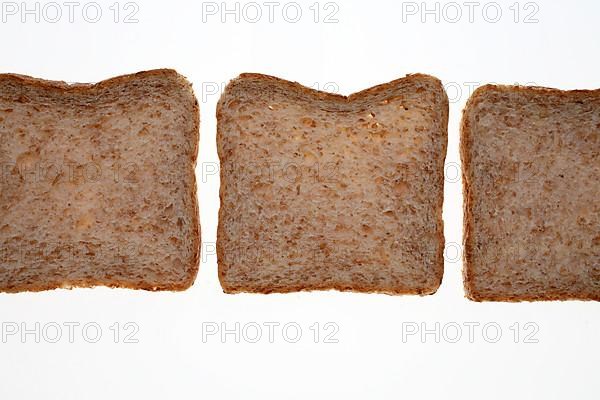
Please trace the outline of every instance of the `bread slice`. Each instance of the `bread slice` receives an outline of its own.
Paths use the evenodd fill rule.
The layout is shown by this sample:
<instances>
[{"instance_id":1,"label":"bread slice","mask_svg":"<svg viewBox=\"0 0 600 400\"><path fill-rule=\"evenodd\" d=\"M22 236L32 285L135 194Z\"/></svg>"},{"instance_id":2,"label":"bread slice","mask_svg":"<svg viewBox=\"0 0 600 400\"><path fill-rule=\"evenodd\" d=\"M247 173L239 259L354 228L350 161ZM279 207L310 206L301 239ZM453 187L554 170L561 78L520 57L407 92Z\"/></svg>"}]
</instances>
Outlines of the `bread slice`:
<instances>
[{"instance_id":1,"label":"bread slice","mask_svg":"<svg viewBox=\"0 0 600 400\"><path fill-rule=\"evenodd\" d=\"M439 288L443 273L443 250L444 244L442 214L444 161L447 143L448 100L440 80L430 76L417 74L353 94L348 97L316 91L295 83L260 74L243 74L227 86L217 106L217 139L221 168L221 201L217 248L220 281L225 293L256 292L263 293L334 289L343 291L378 292L393 294L432 294Z\"/></svg>"},{"instance_id":2,"label":"bread slice","mask_svg":"<svg viewBox=\"0 0 600 400\"><path fill-rule=\"evenodd\" d=\"M463 168L465 207L465 254L464 283L467 295L471 300L516 301L581 299L586 300L600 300L600 127L600 91L565 91L544 88L487 85L475 91L466 106L462 121L461 153Z\"/></svg>"},{"instance_id":3,"label":"bread slice","mask_svg":"<svg viewBox=\"0 0 600 400\"><path fill-rule=\"evenodd\" d=\"M65 84L9 74L0 75L0 225L0 292L38 291L57 288L104 286L152 290L183 290L193 283L198 270L200 234L194 170L198 151L199 108L190 84L173 70L156 70L115 78L95 84Z\"/></svg>"}]
</instances>

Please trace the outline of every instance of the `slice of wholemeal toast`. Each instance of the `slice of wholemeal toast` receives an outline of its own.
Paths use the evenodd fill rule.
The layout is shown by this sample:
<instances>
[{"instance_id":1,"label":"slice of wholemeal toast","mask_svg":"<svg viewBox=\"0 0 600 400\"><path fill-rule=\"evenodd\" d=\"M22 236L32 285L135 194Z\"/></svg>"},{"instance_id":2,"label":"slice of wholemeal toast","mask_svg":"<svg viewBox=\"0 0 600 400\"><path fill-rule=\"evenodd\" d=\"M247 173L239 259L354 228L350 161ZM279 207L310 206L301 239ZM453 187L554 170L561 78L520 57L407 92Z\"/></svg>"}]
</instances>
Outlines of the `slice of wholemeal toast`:
<instances>
[{"instance_id":1,"label":"slice of wholemeal toast","mask_svg":"<svg viewBox=\"0 0 600 400\"><path fill-rule=\"evenodd\" d=\"M396 294L430 294L436 291L442 280L444 241L442 215L444 162L447 143L448 100L440 81L430 76L417 74L353 94L348 97L316 91L295 83L260 74L243 74L228 85L219 102L217 110L218 125L217 140L221 166L221 202L217 247L220 281L225 292L256 292L263 293L329 289Z\"/></svg>"},{"instance_id":2,"label":"slice of wholemeal toast","mask_svg":"<svg viewBox=\"0 0 600 400\"><path fill-rule=\"evenodd\" d=\"M173 70L156 70L115 78L95 84L70 85L11 74L0 75L0 239L0 292L37 291L58 288L105 286L152 290L183 290L193 283L198 270L200 233L194 169L196 163L199 129L199 108L190 84Z\"/></svg>"},{"instance_id":3,"label":"slice of wholemeal toast","mask_svg":"<svg viewBox=\"0 0 600 400\"><path fill-rule=\"evenodd\" d=\"M600 300L600 145L600 91L565 91L543 88L487 85L475 91L465 108L462 123L461 151L465 200L465 253L464 282L467 296L472 300L517 301L581 299Z\"/></svg>"}]
</instances>

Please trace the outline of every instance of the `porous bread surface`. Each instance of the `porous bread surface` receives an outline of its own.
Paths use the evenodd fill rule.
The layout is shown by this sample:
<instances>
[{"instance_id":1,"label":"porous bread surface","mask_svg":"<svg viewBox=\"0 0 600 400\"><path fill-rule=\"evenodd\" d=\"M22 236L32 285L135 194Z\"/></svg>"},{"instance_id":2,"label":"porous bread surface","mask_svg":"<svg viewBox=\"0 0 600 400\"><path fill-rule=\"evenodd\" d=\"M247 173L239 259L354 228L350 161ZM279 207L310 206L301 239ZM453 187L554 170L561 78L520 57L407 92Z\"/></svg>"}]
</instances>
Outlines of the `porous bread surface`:
<instances>
[{"instance_id":1,"label":"porous bread surface","mask_svg":"<svg viewBox=\"0 0 600 400\"><path fill-rule=\"evenodd\" d=\"M465 201L465 250L464 283L467 296L474 300L516 301L581 299L600 300L600 157L600 91L562 91L554 89L487 85L475 91L465 108L462 123L461 152Z\"/></svg>"},{"instance_id":2,"label":"porous bread surface","mask_svg":"<svg viewBox=\"0 0 600 400\"><path fill-rule=\"evenodd\" d=\"M243 74L227 86L217 106L217 141L221 167L221 201L217 247L220 281L225 292L258 292L263 293L329 289L396 294L432 294L439 288L443 273L443 229L442 214L444 161L447 143L448 100L440 81L433 77L416 74L345 97L316 91L294 83L265 75Z\"/></svg>"},{"instance_id":3,"label":"porous bread surface","mask_svg":"<svg viewBox=\"0 0 600 400\"><path fill-rule=\"evenodd\" d=\"M173 70L155 70L111 79L95 84L65 84L9 74L0 75L0 189L0 292L35 291L58 288L105 286L152 290L182 290L193 284L198 268L200 235L194 170L197 156L199 117L198 104L188 81Z\"/></svg>"}]
</instances>

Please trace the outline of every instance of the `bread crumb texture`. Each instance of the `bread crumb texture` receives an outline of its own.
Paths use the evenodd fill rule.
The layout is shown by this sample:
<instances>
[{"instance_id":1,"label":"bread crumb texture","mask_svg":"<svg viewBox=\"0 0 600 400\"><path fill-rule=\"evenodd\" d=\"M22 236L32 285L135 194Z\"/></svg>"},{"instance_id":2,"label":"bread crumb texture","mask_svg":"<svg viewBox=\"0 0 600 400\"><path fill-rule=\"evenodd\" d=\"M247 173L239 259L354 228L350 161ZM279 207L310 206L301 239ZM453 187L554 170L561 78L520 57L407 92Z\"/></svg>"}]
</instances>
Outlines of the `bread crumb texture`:
<instances>
[{"instance_id":1,"label":"bread crumb texture","mask_svg":"<svg viewBox=\"0 0 600 400\"><path fill-rule=\"evenodd\" d=\"M552 89L487 85L477 90L469 101L463 115L461 147L465 196L465 254L464 279L467 296L473 300L518 301L579 299L584 300L600 300L600 160L600 91L563 91Z\"/></svg>"},{"instance_id":2,"label":"bread crumb texture","mask_svg":"<svg viewBox=\"0 0 600 400\"><path fill-rule=\"evenodd\" d=\"M259 74L243 74L228 85L219 102L217 110L218 125L217 142L221 166L221 202L217 246L220 281L225 292L257 292L261 293L335 289L344 291L377 292L392 294L432 294L439 288L443 273L443 225L442 220L443 174L447 140L448 101L440 81L433 77L417 74L353 94L347 97L315 91L295 83Z\"/></svg>"},{"instance_id":3,"label":"bread crumb texture","mask_svg":"<svg viewBox=\"0 0 600 400\"><path fill-rule=\"evenodd\" d=\"M189 83L173 70L155 70L111 79L97 84L67 84L8 74L0 75L0 266L0 292L36 291L59 288L105 286L152 290L181 290L190 286L197 275L200 243L195 177L194 172L197 153L199 118L198 104Z\"/></svg>"}]
</instances>

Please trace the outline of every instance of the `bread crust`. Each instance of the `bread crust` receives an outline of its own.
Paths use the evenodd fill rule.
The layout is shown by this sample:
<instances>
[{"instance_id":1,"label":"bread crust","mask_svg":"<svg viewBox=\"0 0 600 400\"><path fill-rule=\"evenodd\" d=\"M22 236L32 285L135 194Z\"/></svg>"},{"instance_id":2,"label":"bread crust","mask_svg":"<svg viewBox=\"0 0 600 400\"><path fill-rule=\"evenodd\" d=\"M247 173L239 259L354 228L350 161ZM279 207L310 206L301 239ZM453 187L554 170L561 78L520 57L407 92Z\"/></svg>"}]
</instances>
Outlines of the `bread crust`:
<instances>
[{"instance_id":1,"label":"bread crust","mask_svg":"<svg viewBox=\"0 0 600 400\"><path fill-rule=\"evenodd\" d=\"M0 74L0 83L10 81L14 82L19 85L38 88L48 92L71 94L88 94L92 95L105 89L116 87L150 77L155 77L175 82L182 91L178 95L185 92L192 100L192 112L189 116L193 122L193 128L184 133L193 147L188 160L187 165L181 166L182 170L190 171L189 180L185 183L189 217L193 226L191 241L193 249L192 255L185 262L183 267L187 272L186 278L176 282L148 282L140 281L135 283L116 277L110 280L102 279L55 279L27 284L26 286L10 286L0 283L0 291L5 293L36 292L57 289L90 288L98 286L103 286L113 288L136 289L150 291L183 291L192 286L198 273L200 254L201 233L199 219L199 210L197 192L197 185L194 172L197 162L199 142L200 115L199 104L189 81L173 69L154 69L115 77L95 83L68 83L61 81L45 80L24 75L8 73Z\"/></svg>"},{"instance_id":2,"label":"bread crust","mask_svg":"<svg viewBox=\"0 0 600 400\"><path fill-rule=\"evenodd\" d=\"M465 297L473 301L480 302L488 301L501 302L587 300L600 301L600 293L592 294L565 295L558 293L507 295L500 294L480 293L474 285L473 264L474 242L473 209L478 193L472 183L472 174L475 167L470 155L470 151L474 139L469 115L488 94L498 92L509 94L517 94L521 93L557 96L566 100L583 96L587 98L600 98L600 89L588 90L564 90L535 86L520 86L487 84L476 89L468 100L462 114L460 129L460 141L459 148L462 166L463 198L463 235L464 263L462 272Z\"/></svg>"},{"instance_id":3,"label":"bread crust","mask_svg":"<svg viewBox=\"0 0 600 400\"><path fill-rule=\"evenodd\" d=\"M427 80L437 88L441 102L439 122L439 128L442 133L439 139L442 143L443 153L437 160L437 172L440 176L443 194L443 183L444 165L447 148L447 129L449 108L448 99L442 84L437 78L424 74L411 74L399 79L362 90L347 96L313 89L294 82L272 76L255 73L243 73L228 84L217 105L216 116L218 121L223 120L225 103L230 97L236 86L251 81L266 83L286 94L290 99L316 104L324 110L333 112L347 112L351 106L366 109L370 106L376 97L401 85L409 85L413 82ZM224 206L227 187L224 183L228 178L223 166L220 171L221 180L219 222L217 232L217 254L219 269L219 280L225 293L258 293L263 294L323 290L333 290L345 292L378 293L393 295L404 295L408 294L427 295L434 294L442 283L444 264L444 238L442 213L443 195L436 199L436 218L439 229L436 229L437 245L435 267L431 272L434 276L433 283L415 290L397 287L386 287L356 284L344 285L334 282L288 284L284 286L264 285L252 285L247 283L233 284L226 279L226 270L237 267L225 263L225 243L230 241L223 222L229 217L228 207ZM221 166L226 162L228 155L218 146ZM224 133L219 123L217 129L217 143L222 142Z\"/></svg>"}]
</instances>

